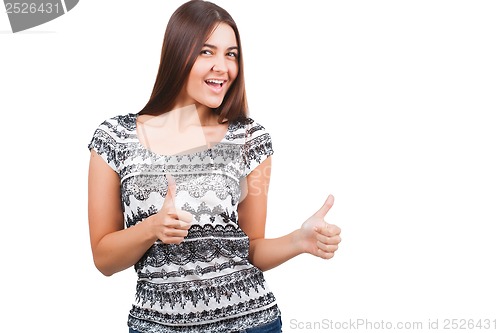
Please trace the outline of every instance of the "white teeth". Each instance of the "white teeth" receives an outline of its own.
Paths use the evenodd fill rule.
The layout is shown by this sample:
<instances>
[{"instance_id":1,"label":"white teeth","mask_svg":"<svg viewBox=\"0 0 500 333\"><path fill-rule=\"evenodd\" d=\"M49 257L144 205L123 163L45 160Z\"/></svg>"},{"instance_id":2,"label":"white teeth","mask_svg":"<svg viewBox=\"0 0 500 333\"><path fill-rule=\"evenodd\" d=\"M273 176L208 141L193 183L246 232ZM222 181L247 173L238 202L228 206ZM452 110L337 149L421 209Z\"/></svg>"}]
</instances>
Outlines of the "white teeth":
<instances>
[{"instance_id":1,"label":"white teeth","mask_svg":"<svg viewBox=\"0 0 500 333\"><path fill-rule=\"evenodd\" d=\"M220 80L210 79L205 81L208 83L219 84L221 84L221 86L224 82L224 80Z\"/></svg>"}]
</instances>

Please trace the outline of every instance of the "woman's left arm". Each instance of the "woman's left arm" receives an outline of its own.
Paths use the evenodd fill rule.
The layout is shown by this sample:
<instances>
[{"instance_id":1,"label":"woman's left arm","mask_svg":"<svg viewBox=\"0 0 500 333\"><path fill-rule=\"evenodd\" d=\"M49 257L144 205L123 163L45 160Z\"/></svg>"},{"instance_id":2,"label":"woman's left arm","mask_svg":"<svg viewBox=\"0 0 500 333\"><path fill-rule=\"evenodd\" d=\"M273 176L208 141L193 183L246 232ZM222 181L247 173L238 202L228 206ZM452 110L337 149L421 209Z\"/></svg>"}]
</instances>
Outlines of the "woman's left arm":
<instances>
[{"instance_id":1,"label":"woman's left arm","mask_svg":"<svg viewBox=\"0 0 500 333\"><path fill-rule=\"evenodd\" d=\"M264 271L273 268L302 253L309 253L325 259L332 259L340 241L340 228L334 225L325 222L324 217L333 205L333 196L329 196L321 208L303 223L301 227L282 237L270 239L265 239L265 227L267 211L267 200L271 166L271 157L267 157L264 161L247 176L245 186L246 192L243 200L238 207L239 226L246 233L250 240L250 247L249 258L253 265Z\"/></svg>"}]
</instances>

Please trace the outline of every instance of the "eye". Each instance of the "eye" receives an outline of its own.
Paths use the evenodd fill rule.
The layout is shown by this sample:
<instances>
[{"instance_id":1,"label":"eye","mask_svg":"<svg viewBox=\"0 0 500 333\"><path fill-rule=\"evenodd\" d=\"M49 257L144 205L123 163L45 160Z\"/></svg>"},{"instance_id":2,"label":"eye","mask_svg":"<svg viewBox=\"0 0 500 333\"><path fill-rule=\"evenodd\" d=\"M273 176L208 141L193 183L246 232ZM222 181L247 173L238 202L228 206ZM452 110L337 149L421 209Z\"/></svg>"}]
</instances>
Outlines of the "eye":
<instances>
[{"instance_id":1,"label":"eye","mask_svg":"<svg viewBox=\"0 0 500 333\"><path fill-rule=\"evenodd\" d=\"M200 55L212 55L213 53L211 50L207 49L203 49L200 53Z\"/></svg>"},{"instance_id":2,"label":"eye","mask_svg":"<svg viewBox=\"0 0 500 333\"><path fill-rule=\"evenodd\" d=\"M238 53L237 52L233 52L231 51L226 54L230 57L236 58L238 57Z\"/></svg>"}]
</instances>

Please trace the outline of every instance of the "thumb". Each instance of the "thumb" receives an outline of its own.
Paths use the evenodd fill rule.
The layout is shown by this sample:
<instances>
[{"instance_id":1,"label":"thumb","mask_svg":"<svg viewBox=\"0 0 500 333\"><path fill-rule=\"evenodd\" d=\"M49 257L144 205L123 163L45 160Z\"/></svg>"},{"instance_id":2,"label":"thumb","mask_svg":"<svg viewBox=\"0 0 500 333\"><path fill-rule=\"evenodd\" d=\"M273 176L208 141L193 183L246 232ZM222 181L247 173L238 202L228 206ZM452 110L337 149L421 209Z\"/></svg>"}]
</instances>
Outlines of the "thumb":
<instances>
[{"instance_id":1,"label":"thumb","mask_svg":"<svg viewBox=\"0 0 500 333\"><path fill-rule=\"evenodd\" d=\"M323 219L332 207L334 202L334 197L330 194L327 198L323 205L314 215L316 217Z\"/></svg>"},{"instance_id":2,"label":"thumb","mask_svg":"<svg viewBox=\"0 0 500 333\"><path fill-rule=\"evenodd\" d=\"M166 174L167 184L167 192L165 196L164 202L162 207L161 210L166 210L166 212L172 214L172 213L176 213L175 203L176 189L176 185L174 177L170 174Z\"/></svg>"}]
</instances>

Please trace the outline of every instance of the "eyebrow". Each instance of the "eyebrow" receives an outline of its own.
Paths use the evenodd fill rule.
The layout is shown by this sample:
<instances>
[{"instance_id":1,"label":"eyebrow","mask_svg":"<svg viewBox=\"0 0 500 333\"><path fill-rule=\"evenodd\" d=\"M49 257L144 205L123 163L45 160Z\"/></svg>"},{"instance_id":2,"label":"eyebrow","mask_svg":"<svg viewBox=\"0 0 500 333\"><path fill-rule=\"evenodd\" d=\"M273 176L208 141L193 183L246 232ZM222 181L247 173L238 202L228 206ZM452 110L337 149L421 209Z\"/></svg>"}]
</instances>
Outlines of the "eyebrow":
<instances>
[{"instance_id":1,"label":"eyebrow","mask_svg":"<svg viewBox=\"0 0 500 333\"><path fill-rule=\"evenodd\" d=\"M214 45L210 44L204 44L204 47L208 47L213 49L217 49L218 48ZM232 47L228 47L227 50L231 50L238 49L238 47L236 46L230 46Z\"/></svg>"}]
</instances>

